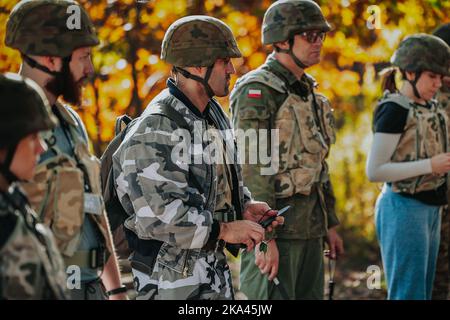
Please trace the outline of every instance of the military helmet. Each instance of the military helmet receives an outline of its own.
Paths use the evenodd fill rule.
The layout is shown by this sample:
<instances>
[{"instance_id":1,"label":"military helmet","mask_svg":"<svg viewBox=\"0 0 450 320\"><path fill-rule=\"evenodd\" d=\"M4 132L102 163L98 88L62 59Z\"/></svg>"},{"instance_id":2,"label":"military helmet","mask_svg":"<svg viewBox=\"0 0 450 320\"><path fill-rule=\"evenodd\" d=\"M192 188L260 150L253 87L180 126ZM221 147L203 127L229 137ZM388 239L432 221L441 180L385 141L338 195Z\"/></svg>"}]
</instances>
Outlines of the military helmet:
<instances>
[{"instance_id":1,"label":"military helmet","mask_svg":"<svg viewBox=\"0 0 450 320\"><path fill-rule=\"evenodd\" d=\"M304 0L280 0L272 4L265 13L262 26L262 42L266 45L286 41L293 37L294 35L304 31L313 30L320 30L326 32L330 31L331 27L325 18L319 6L314 1Z\"/></svg>"},{"instance_id":2,"label":"military helmet","mask_svg":"<svg viewBox=\"0 0 450 320\"><path fill-rule=\"evenodd\" d=\"M449 23L439 26L433 33L433 35L438 37L445 41L447 44L448 45L450 46L450 23Z\"/></svg>"},{"instance_id":3,"label":"military helmet","mask_svg":"<svg viewBox=\"0 0 450 320\"><path fill-rule=\"evenodd\" d=\"M0 148L5 148L11 145L17 144L21 139L30 134L40 131L52 129L57 124L57 120L51 111L47 99L42 90L33 80L24 78L19 75L11 73L0 75L0 100L3 104L0 108Z\"/></svg>"},{"instance_id":4,"label":"military helmet","mask_svg":"<svg viewBox=\"0 0 450 320\"><path fill-rule=\"evenodd\" d=\"M7 22L6 31L5 44L10 47L17 49L21 52L28 55L67 57L71 55L74 50L78 48L98 45L99 41L93 24L85 10L75 0L21 0L13 9Z\"/></svg>"},{"instance_id":5,"label":"military helmet","mask_svg":"<svg viewBox=\"0 0 450 320\"><path fill-rule=\"evenodd\" d=\"M430 71L434 73L446 76L450 76L450 47L441 39L435 36L424 34L416 34L407 37L401 42L398 48L393 55L391 59L391 63L396 66L405 71L415 72Z\"/></svg>"},{"instance_id":6,"label":"military helmet","mask_svg":"<svg viewBox=\"0 0 450 320\"><path fill-rule=\"evenodd\" d=\"M181 18L173 23L166 32L162 44L161 59L177 67L207 67L213 65L218 58L236 58L242 56L232 32L228 26L218 19L212 17L199 15L194 15Z\"/></svg>"}]
</instances>

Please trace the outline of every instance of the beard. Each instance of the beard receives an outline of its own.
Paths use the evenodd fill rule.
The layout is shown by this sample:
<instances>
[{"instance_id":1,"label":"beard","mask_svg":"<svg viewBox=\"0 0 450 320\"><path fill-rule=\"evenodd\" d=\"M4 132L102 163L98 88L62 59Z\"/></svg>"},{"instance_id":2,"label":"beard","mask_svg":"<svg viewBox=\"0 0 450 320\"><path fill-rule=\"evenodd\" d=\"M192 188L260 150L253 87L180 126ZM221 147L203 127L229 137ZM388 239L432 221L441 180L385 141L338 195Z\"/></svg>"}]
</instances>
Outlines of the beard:
<instances>
[{"instance_id":1,"label":"beard","mask_svg":"<svg viewBox=\"0 0 450 320\"><path fill-rule=\"evenodd\" d=\"M56 97L62 96L63 100L68 103L77 106L81 106L82 94L82 88L83 84L87 79L86 75L77 81L70 70L69 61L64 60L63 63L61 73L57 75L51 79L46 83L45 88Z\"/></svg>"}]
</instances>

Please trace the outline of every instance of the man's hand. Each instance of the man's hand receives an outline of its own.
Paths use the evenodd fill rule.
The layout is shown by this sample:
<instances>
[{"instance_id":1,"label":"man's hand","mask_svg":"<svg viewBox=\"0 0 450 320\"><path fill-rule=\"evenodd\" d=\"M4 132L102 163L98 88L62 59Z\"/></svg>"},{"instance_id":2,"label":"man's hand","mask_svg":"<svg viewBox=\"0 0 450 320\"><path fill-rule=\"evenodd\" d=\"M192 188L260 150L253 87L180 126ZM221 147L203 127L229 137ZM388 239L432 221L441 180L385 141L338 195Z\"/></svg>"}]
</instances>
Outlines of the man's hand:
<instances>
[{"instance_id":1,"label":"man's hand","mask_svg":"<svg viewBox=\"0 0 450 320\"><path fill-rule=\"evenodd\" d=\"M251 251L255 245L261 242L264 238L264 234L265 230L261 226L255 222L246 220L238 220L234 221L220 224L220 233L218 238L223 240L228 243L235 244L245 244L247 247L247 251Z\"/></svg>"},{"instance_id":2,"label":"man's hand","mask_svg":"<svg viewBox=\"0 0 450 320\"><path fill-rule=\"evenodd\" d=\"M260 270L263 275L269 273L268 278L271 281L277 276L279 264L279 252L274 238L267 243L267 250L265 253L259 250L260 245L259 243L255 249L255 263Z\"/></svg>"},{"instance_id":3,"label":"man's hand","mask_svg":"<svg viewBox=\"0 0 450 320\"><path fill-rule=\"evenodd\" d=\"M267 203L258 201L252 201L246 205L245 210L243 214L244 219L256 222L264 221L266 217L276 216L277 212L276 210L271 209ZM270 232L276 227L284 223L284 217L279 216L275 220L265 231ZM264 214L266 216L263 218Z\"/></svg>"},{"instance_id":4,"label":"man's hand","mask_svg":"<svg viewBox=\"0 0 450 320\"><path fill-rule=\"evenodd\" d=\"M329 229L328 232L326 240L328 244L330 252L330 258L332 259L336 259L343 254L344 254L344 250L343 241L341 237L339 235L336 230L337 226L336 226Z\"/></svg>"}]
</instances>

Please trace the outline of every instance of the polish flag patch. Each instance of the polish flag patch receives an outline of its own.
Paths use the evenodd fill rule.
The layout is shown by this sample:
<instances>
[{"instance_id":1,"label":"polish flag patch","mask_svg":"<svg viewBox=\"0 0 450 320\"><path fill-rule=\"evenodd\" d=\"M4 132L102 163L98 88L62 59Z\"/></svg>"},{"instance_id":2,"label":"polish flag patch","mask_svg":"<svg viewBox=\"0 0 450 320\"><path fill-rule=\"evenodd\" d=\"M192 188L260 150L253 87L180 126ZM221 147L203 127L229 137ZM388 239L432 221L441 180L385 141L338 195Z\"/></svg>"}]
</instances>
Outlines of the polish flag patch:
<instances>
[{"instance_id":1,"label":"polish flag patch","mask_svg":"<svg viewBox=\"0 0 450 320\"><path fill-rule=\"evenodd\" d=\"M248 93L248 97L251 98L261 98L262 94L261 95L261 90L253 89L249 89Z\"/></svg>"}]
</instances>

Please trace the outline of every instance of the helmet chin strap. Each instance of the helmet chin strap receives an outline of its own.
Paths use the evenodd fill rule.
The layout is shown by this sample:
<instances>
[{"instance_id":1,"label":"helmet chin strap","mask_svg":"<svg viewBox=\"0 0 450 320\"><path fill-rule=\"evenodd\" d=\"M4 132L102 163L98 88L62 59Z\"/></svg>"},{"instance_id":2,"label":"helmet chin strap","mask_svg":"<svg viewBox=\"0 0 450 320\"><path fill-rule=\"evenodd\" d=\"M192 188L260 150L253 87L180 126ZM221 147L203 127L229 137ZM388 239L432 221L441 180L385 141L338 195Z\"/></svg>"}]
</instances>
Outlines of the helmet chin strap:
<instances>
[{"instance_id":1,"label":"helmet chin strap","mask_svg":"<svg viewBox=\"0 0 450 320\"><path fill-rule=\"evenodd\" d=\"M207 71L205 77L203 78L200 77L192 74L186 70L178 67L173 67L174 70L180 73L185 77L199 82L203 85L209 98L210 99L215 96L215 94L208 82L212 72L213 66L214 65L207 67Z\"/></svg>"},{"instance_id":2,"label":"helmet chin strap","mask_svg":"<svg viewBox=\"0 0 450 320\"><path fill-rule=\"evenodd\" d=\"M411 85L413 89L414 95L419 99L423 99L420 94L418 90L416 85L419 79L422 72L420 71L419 71L415 73L415 79L413 80L407 80Z\"/></svg>"},{"instance_id":3,"label":"helmet chin strap","mask_svg":"<svg viewBox=\"0 0 450 320\"><path fill-rule=\"evenodd\" d=\"M34 68L44 72L55 77L62 76L63 72L64 71L52 71L46 67L40 64L35 60L27 55L23 54L22 59L32 68ZM63 59L63 63L70 63L72 55L62 58Z\"/></svg>"},{"instance_id":4,"label":"helmet chin strap","mask_svg":"<svg viewBox=\"0 0 450 320\"><path fill-rule=\"evenodd\" d=\"M294 41L294 37L293 37L289 39L289 48L287 49L282 49L275 45L274 46L275 50L278 52L286 53L286 54L290 55L296 65L302 69L306 69L308 66L301 61L298 57L296 57L292 50L293 50Z\"/></svg>"},{"instance_id":5,"label":"helmet chin strap","mask_svg":"<svg viewBox=\"0 0 450 320\"><path fill-rule=\"evenodd\" d=\"M18 143L15 143L8 147L6 157L3 163L0 164L0 171L3 175L4 177L10 184L16 181L17 181L21 180L12 172L10 168L18 145Z\"/></svg>"}]
</instances>

